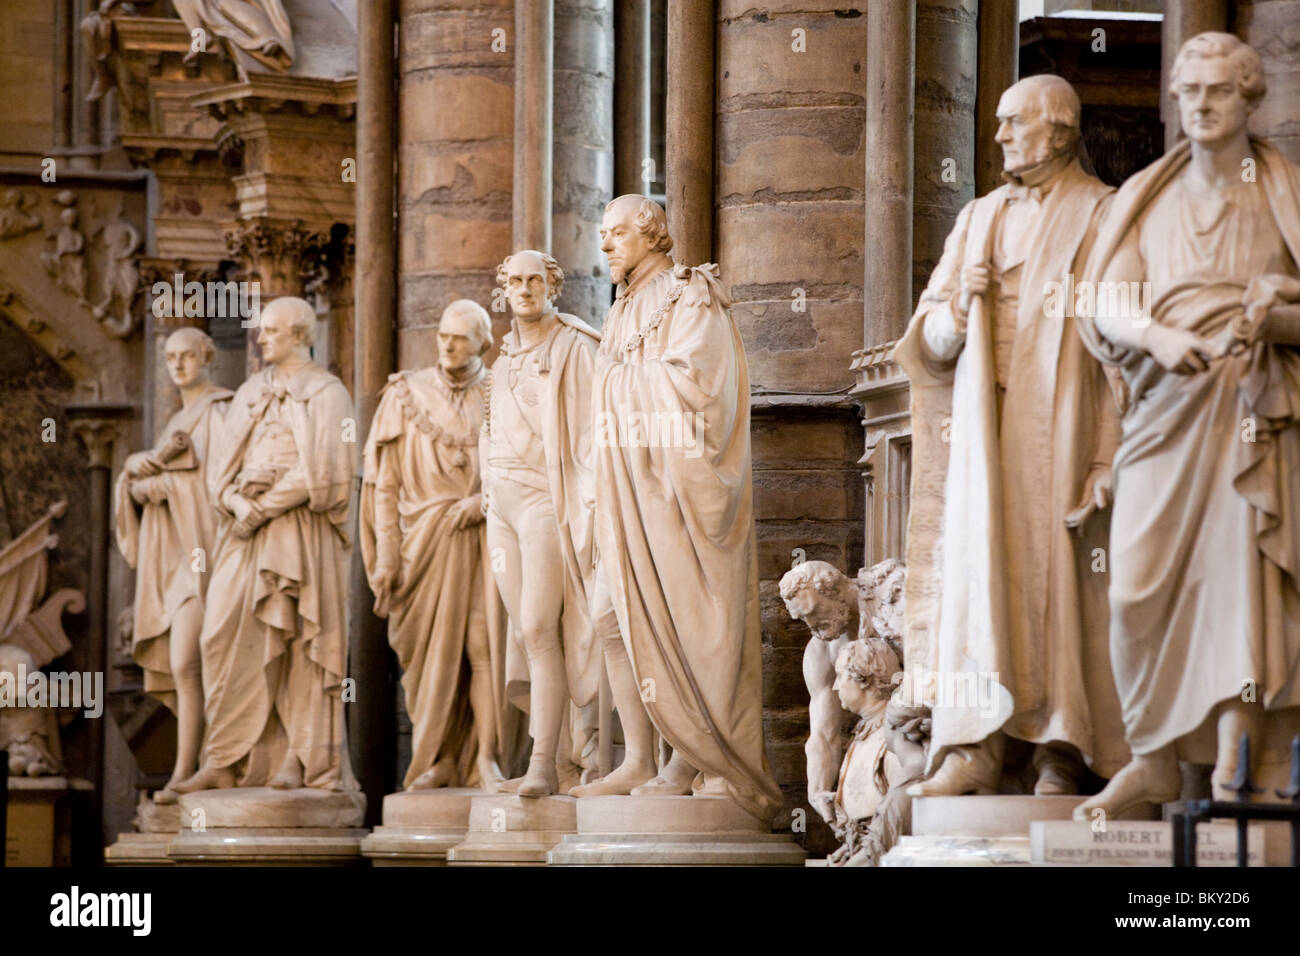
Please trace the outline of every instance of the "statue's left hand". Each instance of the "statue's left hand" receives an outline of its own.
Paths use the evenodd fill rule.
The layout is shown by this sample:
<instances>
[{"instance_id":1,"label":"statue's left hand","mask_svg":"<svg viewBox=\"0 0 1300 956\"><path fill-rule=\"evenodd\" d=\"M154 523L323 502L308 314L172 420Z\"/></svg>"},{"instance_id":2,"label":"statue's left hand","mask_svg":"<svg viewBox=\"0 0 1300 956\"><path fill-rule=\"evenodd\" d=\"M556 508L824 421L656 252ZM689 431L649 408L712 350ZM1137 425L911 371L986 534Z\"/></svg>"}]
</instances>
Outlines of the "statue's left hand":
<instances>
[{"instance_id":1,"label":"statue's left hand","mask_svg":"<svg viewBox=\"0 0 1300 956\"><path fill-rule=\"evenodd\" d=\"M1073 529L1081 527L1094 512L1102 511L1110 506L1113 496L1112 472L1110 466L1094 466L1085 482L1081 503L1065 515L1066 526Z\"/></svg>"},{"instance_id":2,"label":"statue's left hand","mask_svg":"<svg viewBox=\"0 0 1300 956\"><path fill-rule=\"evenodd\" d=\"M455 530L464 530L485 520L480 495L474 495L457 502L452 508L450 517Z\"/></svg>"},{"instance_id":3,"label":"statue's left hand","mask_svg":"<svg viewBox=\"0 0 1300 956\"><path fill-rule=\"evenodd\" d=\"M810 795L809 802L822 819L830 825L834 826L836 818L836 809L834 801L835 793L828 791L819 791Z\"/></svg>"}]
</instances>

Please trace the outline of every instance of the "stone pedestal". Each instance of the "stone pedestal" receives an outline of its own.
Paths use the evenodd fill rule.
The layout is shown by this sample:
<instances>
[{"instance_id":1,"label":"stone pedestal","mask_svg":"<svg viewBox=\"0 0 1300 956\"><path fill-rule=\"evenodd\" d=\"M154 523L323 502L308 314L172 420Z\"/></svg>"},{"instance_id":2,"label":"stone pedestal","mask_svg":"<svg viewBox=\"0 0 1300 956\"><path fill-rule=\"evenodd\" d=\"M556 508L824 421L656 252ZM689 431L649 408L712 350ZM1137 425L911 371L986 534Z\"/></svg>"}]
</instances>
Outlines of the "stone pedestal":
<instances>
[{"instance_id":1,"label":"stone pedestal","mask_svg":"<svg viewBox=\"0 0 1300 956\"><path fill-rule=\"evenodd\" d=\"M168 848L168 857L176 864L330 865L364 865L359 846L368 831L363 827L365 799L359 792L345 793L304 788L285 792L268 788L237 788L203 791L182 796L178 805L183 826Z\"/></svg>"},{"instance_id":2,"label":"stone pedestal","mask_svg":"<svg viewBox=\"0 0 1300 956\"><path fill-rule=\"evenodd\" d=\"M464 841L470 824L470 811L473 798L487 795L483 790L468 788L443 788L439 789L395 793L385 796L383 804L383 823L361 842L361 853L376 866L446 865L448 850Z\"/></svg>"},{"instance_id":3,"label":"stone pedestal","mask_svg":"<svg viewBox=\"0 0 1300 956\"><path fill-rule=\"evenodd\" d=\"M157 805L147 794L141 794L137 808L134 832L119 833L118 840L105 849L105 865L116 866L169 866L173 863L167 853L169 844L175 839L181 826L180 809L179 804Z\"/></svg>"},{"instance_id":4,"label":"stone pedestal","mask_svg":"<svg viewBox=\"0 0 1300 956\"><path fill-rule=\"evenodd\" d=\"M565 836L549 854L549 865L713 866L726 865L804 865L806 852L786 836L773 833L725 796L613 796L585 797L577 802L577 833Z\"/></svg>"},{"instance_id":5,"label":"stone pedestal","mask_svg":"<svg viewBox=\"0 0 1300 956\"><path fill-rule=\"evenodd\" d=\"M8 790L6 841L4 861L6 866L28 866L41 867L66 866L70 864L71 850L70 822L64 798L74 791L94 789L87 780L60 776L34 777L9 777Z\"/></svg>"},{"instance_id":6,"label":"stone pedestal","mask_svg":"<svg viewBox=\"0 0 1300 956\"><path fill-rule=\"evenodd\" d=\"M559 795L525 799L514 794L473 796L471 803L468 831L464 841L447 851L447 862L452 865L540 866L547 864L547 853L566 835L576 832L577 798Z\"/></svg>"},{"instance_id":7,"label":"stone pedestal","mask_svg":"<svg viewBox=\"0 0 1300 956\"><path fill-rule=\"evenodd\" d=\"M1001 795L916 798L913 803L912 835L905 837L881 859L881 866L978 866L1029 865L1032 861L1030 830L1034 821L1071 821L1074 808L1087 797L1076 795L1056 796ZM1144 804L1125 819L1154 820L1159 819L1159 808Z\"/></svg>"}]
</instances>

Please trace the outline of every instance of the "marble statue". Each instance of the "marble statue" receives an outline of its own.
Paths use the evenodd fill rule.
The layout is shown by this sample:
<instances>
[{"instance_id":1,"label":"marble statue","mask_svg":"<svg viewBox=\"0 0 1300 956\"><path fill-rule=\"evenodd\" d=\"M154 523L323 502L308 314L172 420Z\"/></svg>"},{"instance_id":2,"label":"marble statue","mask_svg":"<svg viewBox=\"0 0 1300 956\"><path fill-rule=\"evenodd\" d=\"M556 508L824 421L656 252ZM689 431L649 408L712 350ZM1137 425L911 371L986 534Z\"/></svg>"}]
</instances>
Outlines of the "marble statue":
<instances>
[{"instance_id":1,"label":"marble statue","mask_svg":"<svg viewBox=\"0 0 1300 956\"><path fill-rule=\"evenodd\" d=\"M503 781L499 755L513 752L518 725L505 699L505 663L508 622L492 573L481 501L478 443L491 376L481 358L494 341L488 312L471 300L457 300L444 309L438 328L438 366L391 375L381 395L364 451L359 541L378 616L389 618L389 641L399 659L407 710L412 722L412 757L403 785L410 791L474 783L491 792Z\"/></svg>"},{"instance_id":2,"label":"marble statue","mask_svg":"<svg viewBox=\"0 0 1300 956\"><path fill-rule=\"evenodd\" d=\"M508 662L507 687L527 690L527 699L519 702L528 711L533 746L525 778L507 786L525 798L554 794L560 789L557 761L567 760L569 748L559 749L571 700L583 706L597 697L601 666L589 613L594 571L590 462L590 385L598 332L574 316L558 312L553 305L563 287L563 273L553 257L525 249L506 258L496 274L513 313L512 328L504 338L492 372L488 416L482 434L483 487L487 521L486 538L499 591L516 630L526 658L526 677Z\"/></svg>"},{"instance_id":3,"label":"marble statue","mask_svg":"<svg viewBox=\"0 0 1300 956\"><path fill-rule=\"evenodd\" d=\"M1097 808L1113 816L1139 801L1163 803L1179 796L1178 760L1215 765L1211 781L1216 798L1236 798L1229 786L1238 772L1250 769L1260 782L1260 762L1283 748L1298 724L1300 647L1300 483L1300 201L1300 171L1273 146L1248 134L1248 119L1266 92L1259 54L1230 34L1204 33L1183 44L1171 69L1170 84L1186 139L1123 185L1102 228L1085 274L1101 288L1149 288L1145 308L1098 293L1094 317L1078 327L1093 354L1121 370L1128 394L1122 441L1114 458L1115 496L1111 535L1111 653L1132 761L1075 814L1087 820ZM1238 746L1244 733L1251 742L1252 768L1238 767Z\"/></svg>"},{"instance_id":4,"label":"marble statue","mask_svg":"<svg viewBox=\"0 0 1300 956\"><path fill-rule=\"evenodd\" d=\"M295 56L291 25L281 0L173 0L173 5L189 31L203 30L227 40L272 69L283 71L291 66ZM196 53L192 50L185 59L193 59Z\"/></svg>"},{"instance_id":5,"label":"marble statue","mask_svg":"<svg viewBox=\"0 0 1300 956\"><path fill-rule=\"evenodd\" d=\"M662 207L645 197L625 194L607 205L600 233L617 294L604 325L594 376L596 537L603 583L607 586L649 718L673 753L657 776L632 790L633 795L724 794L761 821L769 821L783 800L766 764L763 739L759 603L751 473L748 372L743 345L714 265L676 266L668 254L672 244Z\"/></svg>"},{"instance_id":6,"label":"marble statue","mask_svg":"<svg viewBox=\"0 0 1300 956\"><path fill-rule=\"evenodd\" d=\"M49 776L65 772L55 702L32 680L37 671L67 653L73 647L61 624L64 611L80 612L85 606L83 593L64 587L44 599L49 573L48 552L56 547L60 538L51 531L54 520L66 513L67 501L57 501L48 508L44 515L0 549L0 751L7 752L9 775L32 777ZM102 678L94 701L82 700L87 706L102 708Z\"/></svg>"},{"instance_id":7,"label":"marble statue","mask_svg":"<svg viewBox=\"0 0 1300 956\"><path fill-rule=\"evenodd\" d=\"M924 689L916 703L934 703L929 779L913 789L919 795L998 792L1007 736L1032 743L1037 795L1077 793L1086 766L1106 777L1127 760L1107 651L1107 575L1093 570L1098 550L1106 547L1106 521L1111 492L1110 460L1118 438L1118 412L1104 370L1079 343L1069 310L1053 311L1049 291L1081 267L1113 190L1082 169L1078 154L1080 103L1071 86L1059 77L1043 74L1022 80L1004 92L997 110L1006 184L963 208L894 358L910 377L914 447L909 533L905 647L909 687Z\"/></svg>"},{"instance_id":8,"label":"marble statue","mask_svg":"<svg viewBox=\"0 0 1300 956\"><path fill-rule=\"evenodd\" d=\"M211 339L199 329L183 328L171 334L163 345L167 370L181 397L182 408L166 422L153 449L129 455L114 488L114 517L117 545L128 566L137 570L130 653L144 673L144 688L171 709L177 718L177 751L171 779L154 797L156 803L176 802L174 786L196 773L204 724L199 642L211 559L215 550L217 518L208 494L209 463L233 393L212 383L209 372L217 351Z\"/></svg>"},{"instance_id":9,"label":"marble statue","mask_svg":"<svg viewBox=\"0 0 1300 956\"><path fill-rule=\"evenodd\" d=\"M856 583L827 562L812 560L798 564L781 578L779 593L792 619L804 621L812 632L803 656L803 675L809 694L809 737L805 745L808 801L813 808L829 825L835 821L835 793L841 761L842 707L835 690L836 661L844 647L859 636L859 591Z\"/></svg>"},{"instance_id":10,"label":"marble statue","mask_svg":"<svg viewBox=\"0 0 1300 956\"><path fill-rule=\"evenodd\" d=\"M346 672L351 494L359 459L351 399L343 383L310 359L317 317L308 302L295 297L282 297L261 309L258 341L266 368L248 378L234 395L209 473L209 492L222 519L200 639L207 729L200 772L173 788L181 793L240 785L355 790L345 738L342 690Z\"/></svg>"}]
</instances>

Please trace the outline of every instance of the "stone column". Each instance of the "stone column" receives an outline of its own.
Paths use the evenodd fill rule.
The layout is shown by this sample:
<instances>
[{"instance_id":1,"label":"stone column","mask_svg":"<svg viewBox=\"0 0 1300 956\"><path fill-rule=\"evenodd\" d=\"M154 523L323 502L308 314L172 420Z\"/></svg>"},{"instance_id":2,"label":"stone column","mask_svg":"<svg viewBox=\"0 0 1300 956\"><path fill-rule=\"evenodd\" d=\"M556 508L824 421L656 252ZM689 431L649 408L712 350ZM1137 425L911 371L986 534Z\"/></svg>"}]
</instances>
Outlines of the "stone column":
<instances>
[{"instance_id":1,"label":"stone column","mask_svg":"<svg viewBox=\"0 0 1300 956\"><path fill-rule=\"evenodd\" d=\"M714 260L714 186L714 115L716 0L668 0L667 39L666 148L665 152L666 206L669 228L675 242L672 254L679 262L694 265Z\"/></svg>"},{"instance_id":2,"label":"stone column","mask_svg":"<svg viewBox=\"0 0 1300 956\"><path fill-rule=\"evenodd\" d=\"M378 402L378 393L394 369L396 273L394 154L396 92L394 54L395 0L370 0L359 8L358 36L359 48L357 135L358 175L356 222L354 342L352 384L358 419L358 441L364 442ZM373 826L381 817L383 794L396 783L393 687L390 676L392 659L385 622L372 613L373 599L358 548L353 553L350 609L351 621L350 674L364 690L349 707L349 742L352 765L367 799L367 823Z\"/></svg>"},{"instance_id":3,"label":"stone column","mask_svg":"<svg viewBox=\"0 0 1300 956\"><path fill-rule=\"evenodd\" d=\"M86 96L89 91L93 75L90 52L82 43L78 25L93 7L98 5L97 0L74 0L71 43L72 55L71 71L72 87L73 139L74 151L70 164L76 169L97 168L100 142L100 101L87 101Z\"/></svg>"},{"instance_id":4,"label":"stone column","mask_svg":"<svg viewBox=\"0 0 1300 956\"><path fill-rule=\"evenodd\" d=\"M1236 7L1236 31L1242 40L1258 51L1262 59L1268 90L1262 102L1250 119L1250 128L1253 133L1269 138L1293 163L1300 163L1300 119L1297 115L1296 105L1300 100L1300 2L1266 2L1262 0L1238 0Z\"/></svg>"},{"instance_id":5,"label":"stone column","mask_svg":"<svg viewBox=\"0 0 1300 956\"><path fill-rule=\"evenodd\" d=\"M1183 42L1200 33L1208 31L1229 31L1228 0L1164 0L1161 43L1162 60L1161 67L1161 117L1165 125L1165 144L1167 149L1174 145L1181 136L1181 127L1177 109L1166 92L1173 61ZM1273 3L1265 6L1291 6Z\"/></svg>"},{"instance_id":6,"label":"stone column","mask_svg":"<svg viewBox=\"0 0 1300 956\"><path fill-rule=\"evenodd\" d=\"M121 422L131 414L130 407L108 406L68 406L65 410L73 431L86 449L89 482L88 495L90 522L89 572L87 584L87 603L89 647L84 658L86 670L105 675L105 690L109 692L107 667L110 636L108 616L108 569L111 527L111 471L114 459L114 444L121 436ZM103 807L106 782L104 753L106 722L110 717L106 711L88 733L87 764L96 788L91 797L92 813L101 836L93 854L96 860L112 836L103 826Z\"/></svg>"},{"instance_id":7,"label":"stone column","mask_svg":"<svg viewBox=\"0 0 1300 956\"><path fill-rule=\"evenodd\" d=\"M896 338L902 333L914 305L941 256L944 243L963 205L974 197L976 84L978 44L975 0L921 0L916 5L916 49L926 53L916 59L913 221L913 262L909 303L891 337Z\"/></svg>"},{"instance_id":8,"label":"stone column","mask_svg":"<svg viewBox=\"0 0 1300 956\"><path fill-rule=\"evenodd\" d=\"M513 246L551 252L551 237L553 129L553 75L555 24L554 0L520 0L515 5L514 14L516 42L514 103Z\"/></svg>"},{"instance_id":9,"label":"stone column","mask_svg":"<svg viewBox=\"0 0 1300 956\"><path fill-rule=\"evenodd\" d=\"M599 327L611 301L611 289L598 235L605 205L613 196L613 119L614 75L613 0L560 0L555 12L553 190L551 251L565 271L566 279L559 307Z\"/></svg>"},{"instance_id":10,"label":"stone column","mask_svg":"<svg viewBox=\"0 0 1300 956\"><path fill-rule=\"evenodd\" d=\"M995 140L997 127L996 108L1002 92L1018 81L1019 41L1019 24L1016 4L984 1L978 3L978 70L976 92L975 135L975 195L984 195L999 185L1003 163L1001 149Z\"/></svg>"},{"instance_id":11,"label":"stone column","mask_svg":"<svg viewBox=\"0 0 1300 956\"><path fill-rule=\"evenodd\" d=\"M831 846L829 832L806 805L804 753L808 701L800 667L807 631L791 624L778 597L778 580L798 557L827 560L853 573L860 566L863 489L856 464L863 440L857 414L847 396L850 354L861 343L863 306L864 100L865 3L791 2L770 5L757 17L749 0L719 0L717 29L716 256L746 348L751 383L753 476L763 634L764 705L768 756L791 810L802 807L809 820L809 850ZM671 185L675 172L671 152L667 172ZM790 823L784 813L776 819L778 829ZM668 83L676 83L676 70L670 67ZM876 256L884 240L869 247Z\"/></svg>"},{"instance_id":12,"label":"stone column","mask_svg":"<svg viewBox=\"0 0 1300 956\"><path fill-rule=\"evenodd\" d=\"M492 310L497 338L509 327L504 300L493 301L495 267L512 251L513 95L515 37L511 0L400 0L398 140L398 297L397 368L429 366L436 354L436 325L443 308L455 298L472 298Z\"/></svg>"},{"instance_id":13,"label":"stone column","mask_svg":"<svg viewBox=\"0 0 1300 956\"><path fill-rule=\"evenodd\" d=\"M865 156L865 248L872 251L865 258L864 288L870 290L864 309L864 345L871 346L895 340L903 333L912 308L913 195L913 130L916 12L915 5L873 2L867 4Z\"/></svg>"},{"instance_id":14,"label":"stone column","mask_svg":"<svg viewBox=\"0 0 1300 956\"><path fill-rule=\"evenodd\" d=\"M615 91L614 124L615 148L614 192L618 195L645 192L648 187L643 177L644 160L651 157L650 130L650 71L652 62L650 50L650 0L618 0L615 13L614 87Z\"/></svg>"}]
</instances>

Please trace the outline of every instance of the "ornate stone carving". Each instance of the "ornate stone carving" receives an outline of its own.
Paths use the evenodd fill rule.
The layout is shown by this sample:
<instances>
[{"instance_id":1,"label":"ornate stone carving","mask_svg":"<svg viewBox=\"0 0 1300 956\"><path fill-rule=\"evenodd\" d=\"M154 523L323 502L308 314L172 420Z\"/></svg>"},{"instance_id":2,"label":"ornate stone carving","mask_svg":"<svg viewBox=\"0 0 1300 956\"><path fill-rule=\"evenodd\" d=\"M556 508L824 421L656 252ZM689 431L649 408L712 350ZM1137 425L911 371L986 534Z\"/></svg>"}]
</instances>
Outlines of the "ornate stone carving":
<instances>
[{"instance_id":1,"label":"ornate stone carving","mask_svg":"<svg viewBox=\"0 0 1300 956\"><path fill-rule=\"evenodd\" d=\"M85 237L78 224L79 215L76 207L77 197L71 190L62 190L56 197L56 202L63 208L59 215L61 225L52 237L54 248L42 254L42 260L49 275L54 278L62 289L75 297L82 306L88 305L86 298L87 276L85 266Z\"/></svg>"},{"instance_id":2,"label":"ornate stone carving","mask_svg":"<svg viewBox=\"0 0 1300 956\"><path fill-rule=\"evenodd\" d=\"M16 188L5 191L3 205L0 209L0 240L16 239L42 226L41 217L33 212L38 203L37 196L27 190Z\"/></svg>"},{"instance_id":3,"label":"ornate stone carving","mask_svg":"<svg viewBox=\"0 0 1300 956\"><path fill-rule=\"evenodd\" d=\"M293 64L294 52L291 24L280 0L172 0L176 11L192 33L198 31L209 32L243 50L271 69L285 71ZM192 59L200 52L192 49L186 60Z\"/></svg>"},{"instance_id":4,"label":"ornate stone carving","mask_svg":"<svg viewBox=\"0 0 1300 956\"><path fill-rule=\"evenodd\" d=\"M135 256L142 240L137 229L125 219L119 219L105 225L101 233L106 249L102 270L103 291L99 302L92 308L92 314L114 338L127 338L139 324L139 316L132 310L139 290L139 270Z\"/></svg>"}]
</instances>

